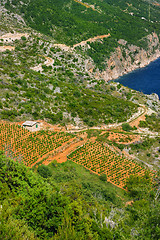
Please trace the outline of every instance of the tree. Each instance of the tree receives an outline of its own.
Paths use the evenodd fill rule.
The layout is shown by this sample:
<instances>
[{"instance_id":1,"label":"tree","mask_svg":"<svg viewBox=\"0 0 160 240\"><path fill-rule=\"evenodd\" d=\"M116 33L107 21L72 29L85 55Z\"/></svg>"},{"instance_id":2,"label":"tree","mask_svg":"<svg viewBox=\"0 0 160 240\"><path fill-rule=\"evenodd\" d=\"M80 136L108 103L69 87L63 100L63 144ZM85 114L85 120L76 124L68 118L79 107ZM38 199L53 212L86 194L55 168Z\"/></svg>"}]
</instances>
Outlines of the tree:
<instances>
[{"instance_id":1,"label":"tree","mask_svg":"<svg viewBox=\"0 0 160 240\"><path fill-rule=\"evenodd\" d=\"M39 165L37 170L40 175L44 178L47 178L52 176L52 172L48 166L43 165Z\"/></svg>"}]
</instances>

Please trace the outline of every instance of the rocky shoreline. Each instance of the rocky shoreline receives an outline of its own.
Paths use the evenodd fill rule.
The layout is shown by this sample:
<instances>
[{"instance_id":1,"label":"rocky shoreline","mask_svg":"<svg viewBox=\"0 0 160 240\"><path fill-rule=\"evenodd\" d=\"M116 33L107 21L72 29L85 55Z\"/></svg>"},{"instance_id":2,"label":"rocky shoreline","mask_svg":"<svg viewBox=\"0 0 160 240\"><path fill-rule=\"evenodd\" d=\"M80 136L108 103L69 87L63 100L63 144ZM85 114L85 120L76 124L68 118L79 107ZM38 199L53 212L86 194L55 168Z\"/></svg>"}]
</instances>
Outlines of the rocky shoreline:
<instances>
[{"instance_id":1,"label":"rocky shoreline","mask_svg":"<svg viewBox=\"0 0 160 240\"><path fill-rule=\"evenodd\" d=\"M147 41L148 45L148 49L146 50L143 49L134 45L127 45L126 41L122 39L119 40L119 45L114 53L113 52L111 56L108 61L107 59L106 66L107 66L105 70L101 72L98 70L94 70L95 68L94 63L90 60L87 61L85 67L86 71L93 77L98 80L103 79L107 82L118 78L124 75L137 69L142 68L146 66L160 57L160 43L159 38L156 33L152 34L148 35L145 40Z\"/></svg>"}]
</instances>

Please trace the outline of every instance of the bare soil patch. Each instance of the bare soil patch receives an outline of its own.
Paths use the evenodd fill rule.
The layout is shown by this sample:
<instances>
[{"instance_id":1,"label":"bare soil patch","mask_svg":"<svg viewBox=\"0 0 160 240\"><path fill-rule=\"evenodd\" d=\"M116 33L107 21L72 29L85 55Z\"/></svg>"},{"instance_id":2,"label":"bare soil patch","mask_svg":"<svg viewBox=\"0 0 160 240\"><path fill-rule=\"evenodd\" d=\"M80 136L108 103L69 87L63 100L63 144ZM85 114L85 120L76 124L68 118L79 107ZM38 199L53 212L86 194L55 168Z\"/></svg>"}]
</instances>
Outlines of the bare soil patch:
<instances>
[{"instance_id":1,"label":"bare soil patch","mask_svg":"<svg viewBox=\"0 0 160 240\"><path fill-rule=\"evenodd\" d=\"M111 36L110 33L105 35L96 36L92 38L90 38L84 41L81 41L81 42L74 45L73 46L73 47L68 46L64 44L54 44L54 47L58 47L63 50L67 51L71 50L75 50L73 49L79 46L84 46L88 43L86 42L93 42L97 40L101 40L100 39L102 40L103 38L107 38Z\"/></svg>"},{"instance_id":2,"label":"bare soil patch","mask_svg":"<svg viewBox=\"0 0 160 240\"><path fill-rule=\"evenodd\" d=\"M115 142L119 144L131 144L140 140L140 135L126 134L125 135L122 131L122 133L110 132L108 137L108 141L109 140L113 142Z\"/></svg>"},{"instance_id":3,"label":"bare soil patch","mask_svg":"<svg viewBox=\"0 0 160 240\"><path fill-rule=\"evenodd\" d=\"M126 208L129 204L131 206L134 202L132 199L131 201L127 201L125 204L125 206Z\"/></svg>"},{"instance_id":4,"label":"bare soil patch","mask_svg":"<svg viewBox=\"0 0 160 240\"><path fill-rule=\"evenodd\" d=\"M29 34L27 33L7 33L7 34L0 36L0 39L3 39L4 42L11 42L16 40L20 40L22 36L23 38L23 36L27 38L29 37Z\"/></svg>"},{"instance_id":5,"label":"bare soil patch","mask_svg":"<svg viewBox=\"0 0 160 240\"><path fill-rule=\"evenodd\" d=\"M0 52L3 52L7 50L11 51L15 50L15 47L13 46L0 46Z\"/></svg>"},{"instance_id":6,"label":"bare soil patch","mask_svg":"<svg viewBox=\"0 0 160 240\"><path fill-rule=\"evenodd\" d=\"M84 140L82 141L80 141L76 143L74 143L71 145L66 149L60 153L59 153L56 155L52 157L50 157L43 162L43 164L47 165L54 160L55 160L59 163L61 163L67 161L67 155L68 155L72 152L76 150L79 146L83 145L86 141Z\"/></svg>"},{"instance_id":7,"label":"bare soil patch","mask_svg":"<svg viewBox=\"0 0 160 240\"><path fill-rule=\"evenodd\" d=\"M83 46L87 44L87 42L93 42L100 39L107 38L110 36L111 36L110 33L106 35L104 35L96 36L92 38L90 38L77 44L73 45L73 48L75 48L79 46Z\"/></svg>"},{"instance_id":8,"label":"bare soil patch","mask_svg":"<svg viewBox=\"0 0 160 240\"><path fill-rule=\"evenodd\" d=\"M130 123L131 127L135 127L134 126L138 128L140 121L145 121L146 116L145 118L146 111L144 114L136 119Z\"/></svg>"},{"instance_id":9,"label":"bare soil patch","mask_svg":"<svg viewBox=\"0 0 160 240\"><path fill-rule=\"evenodd\" d=\"M31 67L31 69L38 72L39 71L42 73L43 70L42 65L51 66L54 64L54 60L52 58L44 56L46 60L44 63L40 63L40 64L34 67Z\"/></svg>"}]
</instances>

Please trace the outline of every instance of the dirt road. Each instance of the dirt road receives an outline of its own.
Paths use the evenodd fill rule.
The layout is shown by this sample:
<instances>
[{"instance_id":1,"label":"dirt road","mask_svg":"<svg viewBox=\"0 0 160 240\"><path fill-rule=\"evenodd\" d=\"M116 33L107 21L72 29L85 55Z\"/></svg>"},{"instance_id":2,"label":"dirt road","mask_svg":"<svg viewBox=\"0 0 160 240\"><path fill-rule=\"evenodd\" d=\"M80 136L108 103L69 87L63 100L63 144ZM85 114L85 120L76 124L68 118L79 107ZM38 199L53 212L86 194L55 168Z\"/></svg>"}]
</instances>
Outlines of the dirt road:
<instances>
[{"instance_id":1,"label":"dirt road","mask_svg":"<svg viewBox=\"0 0 160 240\"><path fill-rule=\"evenodd\" d=\"M110 33L109 34L96 36L92 38L90 38L84 41L82 41L74 45L73 46L73 47L68 46L64 44L55 44L52 46L57 47L58 47L63 50L66 51L73 50L77 47L80 46L84 46L88 43L86 42L93 42L97 40L102 40L103 38L107 38L111 36Z\"/></svg>"}]
</instances>

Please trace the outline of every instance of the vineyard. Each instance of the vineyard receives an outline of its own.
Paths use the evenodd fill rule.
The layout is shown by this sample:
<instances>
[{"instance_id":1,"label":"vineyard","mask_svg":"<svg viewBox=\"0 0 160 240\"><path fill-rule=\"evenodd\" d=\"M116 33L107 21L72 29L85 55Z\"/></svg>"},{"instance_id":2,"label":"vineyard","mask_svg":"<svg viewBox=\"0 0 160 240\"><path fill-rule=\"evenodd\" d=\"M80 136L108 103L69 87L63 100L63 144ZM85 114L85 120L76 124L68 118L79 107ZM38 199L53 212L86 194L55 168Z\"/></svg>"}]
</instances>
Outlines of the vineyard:
<instances>
[{"instance_id":1,"label":"vineyard","mask_svg":"<svg viewBox=\"0 0 160 240\"><path fill-rule=\"evenodd\" d=\"M115 153L109 146L105 146L101 143L97 142L91 143L92 142L87 142L87 143L73 152L68 156L68 160L70 160L77 163L82 165L86 168L95 173L100 175L102 174L106 174L107 176L107 181L111 182L119 187L124 188L125 184L126 178L133 174L144 175L145 173L145 168L144 168L137 163L136 163L121 156Z\"/></svg>"},{"instance_id":2,"label":"vineyard","mask_svg":"<svg viewBox=\"0 0 160 240\"><path fill-rule=\"evenodd\" d=\"M73 140L76 136L71 134L60 132L44 131L44 130L32 133L17 124L12 124L5 122L1 122L0 125L0 149L6 152L9 156L13 158L17 158L20 157L23 162L28 166L31 166L41 158L43 158L45 154L56 150L64 144L68 142Z\"/></svg>"},{"instance_id":3,"label":"vineyard","mask_svg":"<svg viewBox=\"0 0 160 240\"><path fill-rule=\"evenodd\" d=\"M50 155L55 156L59 159L63 152L65 156L65 149L71 148L73 152L66 154L66 159L70 160L84 166L86 168L95 173L99 175L103 174L107 174L107 180L112 183L119 187L124 188L126 180L132 174L145 175L145 169L137 163L127 159L122 155L116 153L115 149L110 146L106 143L104 145L103 141L96 141L96 137L93 137L80 147L75 150L73 146L77 139L78 135L75 135L63 132L56 132L45 130L35 132L31 132L24 128L20 125L14 123L10 123L3 121L0 124L0 149L4 151L6 155L14 159L24 162L24 164L31 167L37 163L43 161L45 165L45 159ZM107 133L109 139L112 140L112 138L119 141L122 140L127 142L133 140L134 135L129 135L116 133Z\"/></svg>"}]
</instances>

